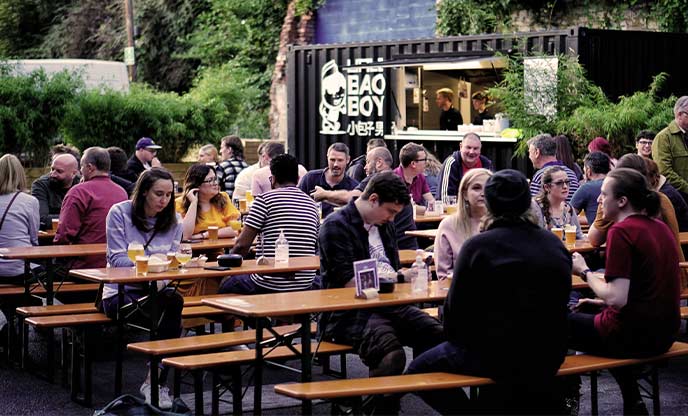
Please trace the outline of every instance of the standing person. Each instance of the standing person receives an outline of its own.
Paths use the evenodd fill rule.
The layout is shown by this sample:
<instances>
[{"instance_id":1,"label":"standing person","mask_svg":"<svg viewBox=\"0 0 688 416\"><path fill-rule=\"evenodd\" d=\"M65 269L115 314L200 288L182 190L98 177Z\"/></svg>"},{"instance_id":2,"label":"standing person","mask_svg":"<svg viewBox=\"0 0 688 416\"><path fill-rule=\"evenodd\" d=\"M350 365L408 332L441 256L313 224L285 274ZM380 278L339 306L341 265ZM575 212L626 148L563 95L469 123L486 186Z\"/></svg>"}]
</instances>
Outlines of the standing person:
<instances>
[{"instance_id":1,"label":"standing person","mask_svg":"<svg viewBox=\"0 0 688 416\"><path fill-rule=\"evenodd\" d=\"M584 178L584 173L576 162L570 142L566 135L558 135L554 137L556 144L556 152L555 156L557 160L559 160L563 162L565 166L574 171L579 182L580 183Z\"/></svg>"},{"instance_id":2,"label":"standing person","mask_svg":"<svg viewBox=\"0 0 688 416\"><path fill-rule=\"evenodd\" d=\"M349 191L355 188L359 183L345 174L345 169L350 159L348 146L340 142L330 145L327 152L328 167L323 169L318 169L310 171L302 177L298 185L302 191L311 196L320 189L329 191L334 190L345 190ZM325 218L334 211L334 205L324 200L322 206L322 216Z\"/></svg>"},{"instance_id":3,"label":"standing person","mask_svg":"<svg viewBox=\"0 0 688 416\"><path fill-rule=\"evenodd\" d=\"M177 252L182 235L181 218L175 213L173 176L163 168L153 168L142 173L137 182L131 201L125 201L114 205L107 215L106 235L107 239L107 262L110 267L133 267L134 263L128 257L128 244L134 242L142 245L147 256L158 253ZM158 325L158 339L179 338L181 333L181 313L183 306L183 297L173 289L165 287L156 295L157 307L161 319ZM124 305L118 303L118 284L105 284L102 293L102 307L107 316L116 319L120 308L148 295L149 291L147 284L124 285ZM170 409L172 405L168 388L159 384L159 406L163 409ZM150 368L148 374L140 389L147 403L151 402ZM149 320L138 311L128 318L128 322L136 323L145 327L149 326ZM150 314L151 302L139 303ZM163 285L169 283L162 280Z\"/></svg>"},{"instance_id":4,"label":"standing person","mask_svg":"<svg viewBox=\"0 0 688 416\"><path fill-rule=\"evenodd\" d=\"M536 203L537 207L534 212L538 218L538 222L541 227L550 231L553 227L563 228L568 225L572 225L576 227L576 238L582 240L583 236L576 212L573 208L566 200L568 193L569 179L565 170L560 166L552 166L547 168L541 176L542 182L542 186L540 192L534 199Z\"/></svg>"},{"instance_id":5,"label":"standing person","mask_svg":"<svg viewBox=\"0 0 688 416\"><path fill-rule=\"evenodd\" d=\"M152 168L153 167L160 167L162 166L157 157L157 151L163 147L157 145L151 138L143 137L137 141L135 148L135 153L131 156L127 162L127 175L117 175L135 183L139 175L144 171Z\"/></svg>"},{"instance_id":6,"label":"standing person","mask_svg":"<svg viewBox=\"0 0 688 416\"><path fill-rule=\"evenodd\" d=\"M381 147L388 148L384 140L384 139L377 138L373 138L368 140L365 153L352 160L349 165L349 167L346 172L348 176L357 181L360 182L367 176L364 167L366 163L366 156L368 152L374 148Z\"/></svg>"},{"instance_id":7,"label":"standing person","mask_svg":"<svg viewBox=\"0 0 688 416\"><path fill-rule=\"evenodd\" d=\"M603 183L599 201L605 219L614 223L607 233L606 262L604 273L591 272L582 256L575 252L573 256L573 272L586 280L598 299L582 299L578 305L579 311L570 314L571 344L576 350L617 357L639 358L661 354L667 351L673 343L680 326L679 302L680 290L678 255L673 235L665 224L655 219L660 207L659 195L648 187L645 177L638 172L627 168L617 168L608 174ZM610 370L621 388L624 414L648 414L641 398L632 368L623 367ZM582 307L591 305L594 311L584 311Z\"/></svg>"},{"instance_id":8,"label":"standing person","mask_svg":"<svg viewBox=\"0 0 688 416\"><path fill-rule=\"evenodd\" d=\"M34 181L31 187L31 194L39 201L40 215L40 229L45 230L50 229L52 225L52 220L59 218L62 202L67 192L71 188L79 183L79 161L71 154L65 153L55 154L52 160L50 169L50 173L43 175Z\"/></svg>"},{"instance_id":9,"label":"standing person","mask_svg":"<svg viewBox=\"0 0 688 416\"><path fill-rule=\"evenodd\" d=\"M483 121L487 119L493 119L494 117L489 111L487 104L488 104L488 95L484 92L480 91L473 94L471 98L472 106L476 113L472 120L472 125L483 125Z\"/></svg>"},{"instance_id":10,"label":"standing person","mask_svg":"<svg viewBox=\"0 0 688 416\"><path fill-rule=\"evenodd\" d=\"M424 172L427 161L427 154L423 146L412 142L402 146L399 155L400 165L393 172L402 178L407 187L408 191L416 205L416 213L423 214L426 209L426 204L435 200L430 190L425 177Z\"/></svg>"},{"instance_id":11,"label":"standing person","mask_svg":"<svg viewBox=\"0 0 688 416\"><path fill-rule=\"evenodd\" d=\"M461 247L466 240L480 232L480 223L487 211L484 196L484 187L488 179L492 176L492 172L483 168L476 168L466 173L460 183L457 203L458 207L457 212L445 218L440 222L434 244L434 255L437 277L441 280L447 278L453 273L455 262L459 255Z\"/></svg>"},{"instance_id":12,"label":"standing person","mask_svg":"<svg viewBox=\"0 0 688 416\"><path fill-rule=\"evenodd\" d=\"M575 208L577 212L584 210L586 219L588 224L592 224L595 218L598 206L597 200L599 195L602 183L610 169L610 164L608 156L604 153L600 152L592 152L585 157L584 164L584 169L586 181L574 194L571 200L571 205Z\"/></svg>"},{"instance_id":13,"label":"standing person","mask_svg":"<svg viewBox=\"0 0 688 416\"><path fill-rule=\"evenodd\" d=\"M481 155L481 149L482 145L480 136L476 133L470 132L465 134L460 144L459 150L452 153L443 163L438 181L438 185L437 190L434 195L437 200L445 201L447 196L456 196L458 193L458 188L464 174L474 168L484 168L489 170L493 170L493 165L491 160L486 157Z\"/></svg>"},{"instance_id":14,"label":"standing person","mask_svg":"<svg viewBox=\"0 0 688 416\"><path fill-rule=\"evenodd\" d=\"M273 141L262 141L257 149L258 162L257 162L242 170L235 179L235 186L232 198L233 202L246 197L246 190L251 191L252 179L255 172L262 167L269 165L269 160L266 160L265 149L270 143L277 142Z\"/></svg>"},{"instance_id":15,"label":"standing person","mask_svg":"<svg viewBox=\"0 0 688 416\"><path fill-rule=\"evenodd\" d=\"M556 158L556 154L557 144L550 134L540 134L527 141L528 146L529 158L536 170L530 183L530 191L533 198L539 194L541 187L541 177L547 167L554 166L562 166L566 172L569 179L569 191L566 202L570 202L573 195L578 188L579 184L576 174L561 161Z\"/></svg>"},{"instance_id":16,"label":"standing person","mask_svg":"<svg viewBox=\"0 0 688 416\"><path fill-rule=\"evenodd\" d=\"M641 130L636 136L635 140L637 152L638 155L648 158L652 158L652 146L656 133L650 130Z\"/></svg>"},{"instance_id":17,"label":"standing person","mask_svg":"<svg viewBox=\"0 0 688 416\"><path fill-rule=\"evenodd\" d=\"M676 188L682 195L684 199L688 202L688 158L685 157L686 153L686 149L685 145L688 128L688 96L683 96L678 98L674 106L674 118L667 127L660 131L655 137L652 144L652 156L659 168L659 172L666 177L668 182Z\"/></svg>"},{"instance_id":18,"label":"standing person","mask_svg":"<svg viewBox=\"0 0 688 416\"><path fill-rule=\"evenodd\" d=\"M80 164L83 182L70 188L63 201L59 219L59 223L54 240L55 244L75 244L106 243L106 216L113 205L128 199L126 191L120 186L114 183L109 177L110 159L108 151L101 147L90 147L84 151ZM78 257L73 260L70 267L74 269L85 268L105 268L106 262L102 255Z\"/></svg>"},{"instance_id":19,"label":"standing person","mask_svg":"<svg viewBox=\"0 0 688 416\"><path fill-rule=\"evenodd\" d=\"M198 163L210 163L216 165L220 163L218 152L215 146L211 144L206 144L199 149L198 159Z\"/></svg>"},{"instance_id":20,"label":"standing person","mask_svg":"<svg viewBox=\"0 0 688 416\"><path fill-rule=\"evenodd\" d=\"M449 88L442 88L436 91L436 105L441 110L440 121L440 130L447 130L456 132L459 125L463 124L463 120L461 115L453 106L454 92Z\"/></svg>"},{"instance_id":21,"label":"standing person","mask_svg":"<svg viewBox=\"0 0 688 416\"><path fill-rule=\"evenodd\" d=\"M0 158L0 248L38 246L39 212L39 203L36 198L23 192L27 184L24 169L17 157L9 153ZM10 260L0 259L0 283L8 284L25 285L25 269L23 260ZM0 315L4 314L6 318L14 315L14 308L20 305L8 299L1 299L0 304ZM0 340L8 338L3 336Z\"/></svg>"},{"instance_id":22,"label":"standing person","mask_svg":"<svg viewBox=\"0 0 688 416\"><path fill-rule=\"evenodd\" d=\"M354 285L354 261L372 259L377 260L378 272L395 273L400 267L398 251L392 220L409 202L409 194L402 180L392 172L382 172L372 177L362 195L335 213L322 224L319 236L322 280L324 288L338 288ZM406 355L402 346L412 346L417 353L427 350L442 341L442 328L439 322L416 307L411 305L334 312L324 315L320 322L320 329L324 339L353 346L354 350L368 367L370 377L401 374L406 364Z\"/></svg>"},{"instance_id":23,"label":"standing person","mask_svg":"<svg viewBox=\"0 0 688 416\"><path fill-rule=\"evenodd\" d=\"M499 393L489 405L488 412L505 413L554 412L549 408L556 374L567 352L567 305L571 284L571 256L555 235L540 228L530 213L531 199L526 178L516 170L503 170L494 174L485 185L485 200L488 210L483 231L464 242L456 262L453 280L444 305L444 332L448 340L420 355L409 366L408 373L424 373L436 371L452 372L489 377L496 381ZM462 388L417 394L442 414L455 414L476 411L468 407L468 399Z\"/></svg>"},{"instance_id":24,"label":"standing person","mask_svg":"<svg viewBox=\"0 0 688 416\"><path fill-rule=\"evenodd\" d=\"M311 256L317 254L317 243L320 221L318 210L313 200L296 187L298 179L298 162L294 156L283 154L271 159L270 166L272 176L273 190L256 197L232 252L247 256L257 236L260 235L261 253L270 258L275 258L276 242L282 231L289 244L289 257ZM227 277L222 283L219 292L224 293L254 294L311 289L316 274L313 270L284 275L253 274Z\"/></svg>"},{"instance_id":25,"label":"standing person","mask_svg":"<svg viewBox=\"0 0 688 416\"><path fill-rule=\"evenodd\" d=\"M216 172L219 182L221 191L226 192L231 202L234 189L234 184L237 176L243 169L248 168L248 164L244 159L244 147L242 141L238 136L230 135L222 138L221 141L220 153L223 160L217 167Z\"/></svg>"}]
</instances>

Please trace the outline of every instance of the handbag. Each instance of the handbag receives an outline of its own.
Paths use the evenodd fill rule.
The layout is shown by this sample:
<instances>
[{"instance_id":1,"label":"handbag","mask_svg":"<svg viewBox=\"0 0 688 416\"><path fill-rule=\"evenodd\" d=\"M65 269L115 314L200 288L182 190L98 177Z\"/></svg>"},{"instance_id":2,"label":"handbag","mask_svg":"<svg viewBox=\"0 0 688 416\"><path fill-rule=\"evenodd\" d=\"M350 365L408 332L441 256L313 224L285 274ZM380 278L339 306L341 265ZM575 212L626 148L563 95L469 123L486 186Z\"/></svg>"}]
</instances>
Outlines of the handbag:
<instances>
[{"instance_id":1,"label":"handbag","mask_svg":"<svg viewBox=\"0 0 688 416\"><path fill-rule=\"evenodd\" d=\"M174 399L172 408L169 410L163 410L148 403L142 398L128 394L125 394L114 399L101 409L94 412L93 416L146 416L151 415L174 416L183 416L192 415L192 413L186 404L179 398Z\"/></svg>"}]
</instances>

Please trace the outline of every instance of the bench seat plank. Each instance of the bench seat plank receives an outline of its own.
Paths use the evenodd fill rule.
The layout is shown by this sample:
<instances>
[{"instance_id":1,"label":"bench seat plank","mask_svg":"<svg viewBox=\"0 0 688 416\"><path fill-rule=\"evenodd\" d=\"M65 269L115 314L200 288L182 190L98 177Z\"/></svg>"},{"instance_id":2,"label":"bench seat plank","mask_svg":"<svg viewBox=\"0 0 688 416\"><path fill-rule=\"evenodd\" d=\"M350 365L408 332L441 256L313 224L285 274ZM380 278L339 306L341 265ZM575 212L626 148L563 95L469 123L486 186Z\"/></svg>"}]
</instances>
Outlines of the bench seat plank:
<instances>
[{"instance_id":1,"label":"bench seat plank","mask_svg":"<svg viewBox=\"0 0 688 416\"><path fill-rule=\"evenodd\" d=\"M86 314L58 315L48 316L29 317L24 321L27 323L39 327L49 328L62 327L73 327L85 325L102 324L114 322L103 313L88 313Z\"/></svg>"},{"instance_id":2,"label":"bench seat plank","mask_svg":"<svg viewBox=\"0 0 688 416\"><path fill-rule=\"evenodd\" d=\"M255 361L255 350L233 351L205 354L166 358L161 361L165 365L185 370L196 370L224 365L241 364L247 363ZM318 354L321 355L346 353L352 350L350 346L335 344L327 342L321 342L318 348ZM295 355L287 346L280 346L275 348L266 355L264 359L278 359L294 357ZM316 350L317 344L313 343L311 347L313 352ZM300 351L300 345L293 346Z\"/></svg>"},{"instance_id":3,"label":"bench seat plank","mask_svg":"<svg viewBox=\"0 0 688 416\"><path fill-rule=\"evenodd\" d=\"M95 291L99 290L99 284L95 283L88 283L68 284L66 281L61 287L55 286L55 294L63 293L71 293ZM23 286L14 286L10 287L4 287L0 288L0 296L17 296L22 295L26 292ZM38 287L35 285L30 288L31 294L46 294L46 290L41 286Z\"/></svg>"},{"instance_id":4,"label":"bench seat plank","mask_svg":"<svg viewBox=\"0 0 688 416\"><path fill-rule=\"evenodd\" d=\"M95 305L93 302L89 303L65 304L59 305L37 306L27 306L17 307L16 311L19 315L26 316L45 316L69 314L94 313L99 312Z\"/></svg>"}]
</instances>

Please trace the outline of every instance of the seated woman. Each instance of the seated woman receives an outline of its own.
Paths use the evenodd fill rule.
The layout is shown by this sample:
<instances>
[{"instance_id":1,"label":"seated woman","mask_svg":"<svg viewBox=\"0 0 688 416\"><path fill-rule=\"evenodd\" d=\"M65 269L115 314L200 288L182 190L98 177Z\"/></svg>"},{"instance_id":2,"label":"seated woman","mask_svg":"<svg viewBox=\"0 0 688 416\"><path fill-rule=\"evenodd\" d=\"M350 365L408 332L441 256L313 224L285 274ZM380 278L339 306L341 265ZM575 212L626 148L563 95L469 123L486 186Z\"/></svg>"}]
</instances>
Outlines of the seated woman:
<instances>
[{"instance_id":1,"label":"seated woman","mask_svg":"<svg viewBox=\"0 0 688 416\"><path fill-rule=\"evenodd\" d=\"M146 256L158 253L177 252L182 235L181 218L175 213L173 197L174 193L173 176L163 168L153 168L143 172L138 179L131 200L116 204L109 211L106 222L107 252L107 261L110 267L131 267L135 264L128 258L128 244L134 242L143 245ZM179 338L181 331L181 314L183 306L183 299L173 288L163 288L156 297L158 310L161 317L158 327L158 339ZM118 303L118 284L106 284L103 289L102 298L102 308L109 317L116 318L118 309L148 295L149 290L147 284L124 285L124 306ZM159 387L159 403L161 408L171 408L172 404L167 387ZM140 390L150 404L151 398L150 371ZM135 313L130 317L147 328L150 324L142 313ZM144 302L141 307L146 309L152 306ZM165 377L162 373L161 380Z\"/></svg>"},{"instance_id":2,"label":"seated woman","mask_svg":"<svg viewBox=\"0 0 688 416\"><path fill-rule=\"evenodd\" d=\"M218 226L218 238L229 238L237 236L237 232L230 226L231 222L239 220L240 214L226 193L220 191L215 169L209 165L197 164L190 167L186 174L183 195L176 199L176 211L182 215L183 239L205 239L209 238L208 226ZM216 293L221 279L196 279L187 283L194 282L190 284L185 284L179 287L184 296L193 296Z\"/></svg>"},{"instance_id":3,"label":"seated woman","mask_svg":"<svg viewBox=\"0 0 688 416\"><path fill-rule=\"evenodd\" d=\"M566 202L569 190L569 181L566 171L558 166L552 166L545 171L542 176L542 186L540 192L534 199L537 206L533 211L537 215L540 226L546 229L550 230L554 227L564 228L567 224L576 226L576 239L582 239L583 235L581 229L576 213L572 206Z\"/></svg>"},{"instance_id":4,"label":"seated woman","mask_svg":"<svg viewBox=\"0 0 688 416\"><path fill-rule=\"evenodd\" d=\"M198 163L202 163L205 164L209 163L217 165L220 161L218 152L215 146L211 144L206 144L199 149L198 159Z\"/></svg>"},{"instance_id":5,"label":"seated woman","mask_svg":"<svg viewBox=\"0 0 688 416\"><path fill-rule=\"evenodd\" d=\"M571 347L581 351L618 357L643 357L665 353L672 344L680 326L679 303L680 284L678 251L671 231L667 225L655 218L661 206L658 193L650 189L644 176L638 172L627 168L617 168L608 174L602 185L600 200L604 219L613 222L607 233L606 265L604 274L591 272L582 256L577 253L573 254L573 272L586 280L598 299L583 299L579 301L576 312L569 314ZM624 414L647 414L631 369L626 367L610 371L620 385L624 403ZM593 305L592 311L582 310Z\"/></svg>"},{"instance_id":6,"label":"seated woman","mask_svg":"<svg viewBox=\"0 0 688 416\"><path fill-rule=\"evenodd\" d=\"M39 204L36 198L22 191L27 188L27 183L25 173L20 161L15 155L7 154L0 158L0 248L37 246L38 242L38 232L40 224L39 213ZM9 284L23 285L25 277L24 260L10 260L0 259L0 283ZM9 318L18 304L3 298L0 302L2 313Z\"/></svg>"},{"instance_id":7,"label":"seated woman","mask_svg":"<svg viewBox=\"0 0 688 416\"><path fill-rule=\"evenodd\" d=\"M480 223L486 212L484 196L484 185L492 174L488 169L476 168L468 171L461 180L458 191L457 203L458 207L457 212L442 220L439 226L434 247L434 257L438 279L442 280L450 276L454 269L454 264L463 243L469 238L479 233Z\"/></svg>"}]
</instances>

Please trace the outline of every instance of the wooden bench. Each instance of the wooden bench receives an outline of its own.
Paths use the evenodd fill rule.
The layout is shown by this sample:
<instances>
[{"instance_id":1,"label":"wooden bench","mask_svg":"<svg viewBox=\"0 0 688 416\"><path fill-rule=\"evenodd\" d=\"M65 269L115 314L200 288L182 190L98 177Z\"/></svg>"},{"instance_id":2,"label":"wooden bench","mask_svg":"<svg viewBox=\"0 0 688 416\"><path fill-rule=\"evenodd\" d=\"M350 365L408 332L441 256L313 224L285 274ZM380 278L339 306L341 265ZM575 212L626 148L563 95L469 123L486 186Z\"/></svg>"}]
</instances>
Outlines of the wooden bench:
<instances>
[{"instance_id":1,"label":"wooden bench","mask_svg":"<svg viewBox=\"0 0 688 416\"><path fill-rule=\"evenodd\" d=\"M304 383L279 384L275 386L275 391L280 394L297 399L305 400L351 398L360 398L368 395L401 394L423 391L470 387L478 387L494 383L489 378L447 373L425 373L382 377L339 380L333 380ZM654 357L631 359L610 358L591 355L573 355L567 356L557 375L564 376L591 373L591 406L593 414L597 414L598 409L597 384L597 372L613 368L640 364L653 363L671 358L688 355L688 343L675 342L668 352ZM655 366L653 372L652 390L654 414L659 414L659 388Z\"/></svg>"},{"instance_id":2,"label":"wooden bench","mask_svg":"<svg viewBox=\"0 0 688 416\"><path fill-rule=\"evenodd\" d=\"M100 284L88 283L83 283L65 282L56 287L55 293L66 293L97 292ZM0 296L20 296L25 294L25 287L18 285L8 285L6 286L0 287ZM46 294L46 291L44 287L38 284L32 284L29 288L31 294Z\"/></svg>"},{"instance_id":3,"label":"wooden bench","mask_svg":"<svg viewBox=\"0 0 688 416\"><path fill-rule=\"evenodd\" d=\"M194 375L195 414L203 414L203 384L202 371L211 371L213 380L212 403L213 414L219 413L219 374L221 370L229 368L230 372L233 409L233 414L241 414L242 410L241 377L240 365L255 362L255 350L249 350L232 351L174 357L166 358L162 360L163 365L176 369L190 371ZM322 357L345 354L351 352L351 347L322 341L319 345L313 342L310 350L317 351L317 355ZM269 351L265 356L265 360L282 360L296 357L296 353L286 346L277 346ZM300 352L300 344L292 345L296 350ZM175 391L175 397L179 392Z\"/></svg>"}]
</instances>

